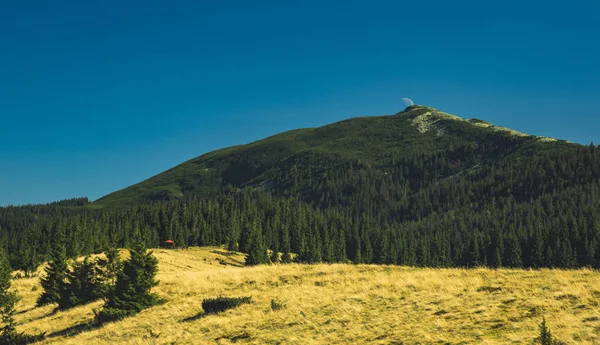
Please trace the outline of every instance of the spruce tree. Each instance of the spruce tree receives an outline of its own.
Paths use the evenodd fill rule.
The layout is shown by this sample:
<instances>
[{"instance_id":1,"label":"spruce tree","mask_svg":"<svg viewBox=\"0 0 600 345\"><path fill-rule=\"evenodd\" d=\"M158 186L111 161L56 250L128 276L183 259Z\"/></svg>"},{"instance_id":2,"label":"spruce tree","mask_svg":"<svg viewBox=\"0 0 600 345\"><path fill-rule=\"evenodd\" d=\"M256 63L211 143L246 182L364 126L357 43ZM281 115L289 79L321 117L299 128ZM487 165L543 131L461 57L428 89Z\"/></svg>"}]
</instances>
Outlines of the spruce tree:
<instances>
[{"instance_id":1,"label":"spruce tree","mask_svg":"<svg viewBox=\"0 0 600 345\"><path fill-rule=\"evenodd\" d=\"M292 263L293 260L290 252L289 251L282 253L282 258L281 262L284 263Z\"/></svg>"},{"instance_id":2,"label":"spruce tree","mask_svg":"<svg viewBox=\"0 0 600 345\"><path fill-rule=\"evenodd\" d=\"M16 292L10 290L11 286L12 272L8 261L4 253L2 246L0 246L0 320L1 324L0 329L0 345L18 345L31 343L41 340L44 336L44 334L34 335L29 335L22 333L16 332L14 317L15 309L15 305L20 299Z\"/></svg>"},{"instance_id":3,"label":"spruce tree","mask_svg":"<svg viewBox=\"0 0 600 345\"><path fill-rule=\"evenodd\" d=\"M63 245L57 241L61 239L56 239L53 247L51 260L45 270L45 275L41 280L41 284L44 290L37 300L36 305L39 306L58 302L60 298L61 289L67 274L68 267L65 256L65 250Z\"/></svg>"},{"instance_id":4,"label":"spruce tree","mask_svg":"<svg viewBox=\"0 0 600 345\"><path fill-rule=\"evenodd\" d=\"M502 261L506 262L509 267L513 267L518 268L523 266L522 257L522 251L518 240L514 234L508 238L507 242L506 251L506 259Z\"/></svg>"},{"instance_id":5,"label":"spruce tree","mask_svg":"<svg viewBox=\"0 0 600 345\"><path fill-rule=\"evenodd\" d=\"M290 242L289 229L287 225L284 225L282 231L283 235L282 236L282 246L283 244L281 262L284 263L288 263L292 262L292 259L290 251Z\"/></svg>"},{"instance_id":6,"label":"spruce tree","mask_svg":"<svg viewBox=\"0 0 600 345\"><path fill-rule=\"evenodd\" d=\"M97 300L102 296L102 281L98 275L98 271L96 266L96 262L87 257L81 262L74 262L72 266L72 270L67 272L66 278L66 282L62 285L60 290L59 309L65 309Z\"/></svg>"},{"instance_id":7,"label":"spruce tree","mask_svg":"<svg viewBox=\"0 0 600 345\"><path fill-rule=\"evenodd\" d=\"M480 259L479 240L476 232L473 237L471 242L467 261L467 265L470 267L475 267L480 265L480 262L479 257Z\"/></svg>"},{"instance_id":8,"label":"spruce tree","mask_svg":"<svg viewBox=\"0 0 600 345\"><path fill-rule=\"evenodd\" d=\"M500 268L502 265L502 258L499 247L496 247L495 249L494 262L493 267L498 268Z\"/></svg>"},{"instance_id":9,"label":"spruce tree","mask_svg":"<svg viewBox=\"0 0 600 345\"><path fill-rule=\"evenodd\" d=\"M553 345L554 343L553 338L551 332L547 327L545 318L543 318L542 322L539 327L540 333L540 335L539 340L542 345Z\"/></svg>"},{"instance_id":10,"label":"spruce tree","mask_svg":"<svg viewBox=\"0 0 600 345\"><path fill-rule=\"evenodd\" d=\"M266 249L264 246L261 234L262 231L260 229L255 223L252 227L249 241L249 245L248 256L246 257L245 264L247 266L252 266L256 265L265 264L269 262L269 260Z\"/></svg>"},{"instance_id":11,"label":"spruce tree","mask_svg":"<svg viewBox=\"0 0 600 345\"><path fill-rule=\"evenodd\" d=\"M105 252L106 259L100 257L97 261L97 275L99 276L102 283L101 292L102 296L108 297L112 289L114 289L119 272L123 269L123 262L120 257L120 253L118 249L114 247L112 247Z\"/></svg>"},{"instance_id":12,"label":"spruce tree","mask_svg":"<svg viewBox=\"0 0 600 345\"><path fill-rule=\"evenodd\" d=\"M3 251L2 251L0 259L0 315L2 323L2 327L0 330L0 342L6 343L6 339L10 339L16 332L14 318L14 305L18 302L19 298L15 292L9 290L11 286L11 269L6 259Z\"/></svg>"},{"instance_id":13,"label":"spruce tree","mask_svg":"<svg viewBox=\"0 0 600 345\"><path fill-rule=\"evenodd\" d=\"M279 252L277 248L275 248L271 251L270 260L273 264L278 264L280 262L279 257Z\"/></svg>"},{"instance_id":14,"label":"spruce tree","mask_svg":"<svg viewBox=\"0 0 600 345\"><path fill-rule=\"evenodd\" d=\"M161 301L157 294L150 292L152 288L158 285L158 281L154 280L158 269L158 260L142 244L137 244L130 252L130 258L124 262L123 270L118 273L115 288L109 294L103 307L103 309L96 313L96 320L99 322L104 322L121 319L138 313L142 310L157 304Z\"/></svg>"}]
</instances>

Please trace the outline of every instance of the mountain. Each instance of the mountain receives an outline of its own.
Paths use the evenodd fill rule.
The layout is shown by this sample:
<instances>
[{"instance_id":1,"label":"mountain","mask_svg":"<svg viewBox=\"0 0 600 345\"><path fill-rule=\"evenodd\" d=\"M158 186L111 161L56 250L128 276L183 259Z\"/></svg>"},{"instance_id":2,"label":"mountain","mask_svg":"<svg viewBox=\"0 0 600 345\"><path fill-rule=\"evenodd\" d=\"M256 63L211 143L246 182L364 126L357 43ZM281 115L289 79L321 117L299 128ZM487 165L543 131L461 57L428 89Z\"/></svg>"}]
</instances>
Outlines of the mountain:
<instances>
[{"instance_id":1,"label":"mountain","mask_svg":"<svg viewBox=\"0 0 600 345\"><path fill-rule=\"evenodd\" d=\"M249 254L252 264L273 261L376 263L434 267L469 267L481 265L496 267L600 267L600 146L587 146L525 134L476 119L464 119L425 106L412 106L395 115L355 118L318 128L290 131L255 142L207 153L140 183L90 203L84 198L43 205L0 209L0 241L6 248L13 266L30 272L49 255L53 243L64 237L71 244L65 248L69 257L102 251L111 246L126 247L141 241L149 247L159 247L169 240L182 247L220 245ZM266 256L267 250L278 255Z\"/></svg>"},{"instance_id":2,"label":"mountain","mask_svg":"<svg viewBox=\"0 0 600 345\"><path fill-rule=\"evenodd\" d=\"M379 116L355 118L316 128L294 130L276 135L253 143L217 150L191 160L140 183L108 195L95 202L95 206L122 206L161 200L181 199L189 196L204 197L217 194L226 186L262 188L285 194L293 189L293 178L309 176L313 179L324 178L327 171L342 169L352 164L366 165L385 174L391 165L406 163L415 157L444 156L454 164L433 176L416 176L425 179L414 183L430 183L491 164L503 158L553 150L578 150L579 146L549 138L528 135L476 119L467 120L424 106L412 106L392 116ZM304 197L310 200L310 196L305 193Z\"/></svg>"}]
</instances>

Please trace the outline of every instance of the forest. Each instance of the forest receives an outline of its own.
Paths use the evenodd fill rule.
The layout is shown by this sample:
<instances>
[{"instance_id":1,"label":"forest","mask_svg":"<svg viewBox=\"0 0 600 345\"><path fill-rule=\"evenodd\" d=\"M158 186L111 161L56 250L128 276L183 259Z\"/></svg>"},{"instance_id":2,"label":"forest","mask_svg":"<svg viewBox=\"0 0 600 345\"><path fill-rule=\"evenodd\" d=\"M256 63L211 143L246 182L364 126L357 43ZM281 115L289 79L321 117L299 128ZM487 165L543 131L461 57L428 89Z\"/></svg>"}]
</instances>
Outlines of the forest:
<instances>
[{"instance_id":1,"label":"forest","mask_svg":"<svg viewBox=\"0 0 600 345\"><path fill-rule=\"evenodd\" d=\"M555 149L524 150L511 145L503 149L511 152L483 162L476 157L489 157L489 151L482 153L482 147L467 142L438 153L415 152L401 158L391 157L376 165L359 159L342 161L319 159L314 154L309 161L286 162L290 167L277 171L270 187L223 185L215 192L117 207L91 207L87 197L61 201L50 204L0 208L0 238L12 267L30 273L49 257L53 243L59 238L64 239L67 256L71 258L116 247L127 248L139 243L149 247L160 247L170 238L178 247L224 245L228 249L249 253L253 264L294 261L307 263L328 262L374 263L432 267L556 267L567 268L600 266L600 147L571 144Z\"/></svg>"}]
</instances>

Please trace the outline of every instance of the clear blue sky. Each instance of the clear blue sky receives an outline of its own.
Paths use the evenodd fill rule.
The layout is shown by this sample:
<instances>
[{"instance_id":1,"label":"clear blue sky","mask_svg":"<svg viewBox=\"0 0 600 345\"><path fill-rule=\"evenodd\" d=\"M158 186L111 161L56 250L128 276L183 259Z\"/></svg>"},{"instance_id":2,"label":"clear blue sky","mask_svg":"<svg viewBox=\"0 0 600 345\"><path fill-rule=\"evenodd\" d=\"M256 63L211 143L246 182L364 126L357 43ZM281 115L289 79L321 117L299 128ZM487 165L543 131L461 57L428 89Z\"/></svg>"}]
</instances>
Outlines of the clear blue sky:
<instances>
[{"instance_id":1,"label":"clear blue sky","mask_svg":"<svg viewBox=\"0 0 600 345\"><path fill-rule=\"evenodd\" d=\"M217 148L244 143L297 127L314 127L351 117L394 113L402 109L402 96L466 118L475 117L525 132L585 143L600 142L600 5L595 1L468 1L162 1L0 1L0 205L47 202L68 197L89 196L91 200L154 175L188 159Z\"/></svg>"}]
</instances>

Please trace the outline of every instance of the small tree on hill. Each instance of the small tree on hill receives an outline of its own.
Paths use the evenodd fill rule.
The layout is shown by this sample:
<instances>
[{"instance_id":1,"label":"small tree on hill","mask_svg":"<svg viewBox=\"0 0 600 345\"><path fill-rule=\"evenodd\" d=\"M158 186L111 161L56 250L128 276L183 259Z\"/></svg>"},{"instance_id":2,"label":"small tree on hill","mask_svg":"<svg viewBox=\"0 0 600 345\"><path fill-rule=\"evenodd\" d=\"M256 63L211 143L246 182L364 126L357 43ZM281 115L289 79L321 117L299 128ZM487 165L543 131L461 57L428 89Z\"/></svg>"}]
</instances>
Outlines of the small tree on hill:
<instances>
[{"instance_id":1,"label":"small tree on hill","mask_svg":"<svg viewBox=\"0 0 600 345\"><path fill-rule=\"evenodd\" d=\"M52 250L51 260L45 270L45 276L41 280L41 284L44 290L38 299L36 304L39 306L58 302L60 298L61 289L67 274L68 266L66 261L64 248L61 244L55 243Z\"/></svg>"},{"instance_id":2,"label":"small tree on hill","mask_svg":"<svg viewBox=\"0 0 600 345\"><path fill-rule=\"evenodd\" d=\"M102 291L103 283L98 273L95 260L91 260L87 257L81 262L74 262L72 270L67 272L66 277L66 281L61 286L60 290L59 309L64 309L91 302L99 299L102 295Z\"/></svg>"},{"instance_id":3,"label":"small tree on hill","mask_svg":"<svg viewBox=\"0 0 600 345\"><path fill-rule=\"evenodd\" d=\"M160 303L159 297L150 290L159 283L154 279L158 269L158 260L142 245L137 245L131 250L130 259L124 262L123 269L117 275L115 287L109 294L104 305L103 309L96 313L96 320L99 322L104 322L121 319L138 313L142 310Z\"/></svg>"},{"instance_id":4,"label":"small tree on hill","mask_svg":"<svg viewBox=\"0 0 600 345\"><path fill-rule=\"evenodd\" d=\"M293 261L292 258L291 253L289 251L282 253L282 263L291 263Z\"/></svg>"},{"instance_id":5,"label":"small tree on hill","mask_svg":"<svg viewBox=\"0 0 600 345\"><path fill-rule=\"evenodd\" d=\"M246 266L252 266L261 264L265 264L269 263L269 258L265 247L264 246L261 234L260 228L254 225L251 230L249 242L249 246L248 255L246 258L245 263Z\"/></svg>"},{"instance_id":6,"label":"small tree on hill","mask_svg":"<svg viewBox=\"0 0 600 345\"><path fill-rule=\"evenodd\" d=\"M565 345L565 342L555 339L552 334L550 330L547 326L545 318L543 318L542 322L539 327L540 334L538 339L536 340L542 345Z\"/></svg>"},{"instance_id":7,"label":"small tree on hill","mask_svg":"<svg viewBox=\"0 0 600 345\"><path fill-rule=\"evenodd\" d=\"M542 345L552 345L553 341L551 332L548 327L547 328L545 317L539 327L540 332L540 336L539 340Z\"/></svg>"},{"instance_id":8,"label":"small tree on hill","mask_svg":"<svg viewBox=\"0 0 600 345\"><path fill-rule=\"evenodd\" d=\"M0 320L1 324L0 331L0 344L13 345L27 344L33 342L41 340L44 336L43 334L37 335L29 335L17 332L15 328L14 316L15 310L15 305L20 299L16 292L9 290L11 286L12 271L3 250L0 245Z\"/></svg>"},{"instance_id":9,"label":"small tree on hill","mask_svg":"<svg viewBox=\"0 0 600 345\"><path fill-rule=\"evenodd\" d=\"M97 274L100 278L102 282L102 286L101 290L103 297L108 297L111 291L115 286L118 274L123 268L123 261L121 260L119 250L116 248L112 248L105 251L106 259L100 257L97 261Z\"/></svg>"},{"instance_id":10,"label":"small tree on hill","mask_svg":"<svg viewBox=\"0 0 600 345\"><path fill-rule=\"evenodd\" d=\"M288 263L292 262L290 243L290 241L289 230L287 226L284 226L282 240L283 244L281 262L284 263Z\"/></svg>"},{"instance_id":11,"label":"small tree on hill","mask_svg":"<svg viewBox=\"0 0 600 345\"><path fill-rule=\"evenodd\" d=\"M279 253L275 246L275 249L272 250L270 257L270 261L274 264L278 264L280 261L279 257Z\"/></svg>"}]
</instances>

